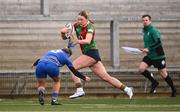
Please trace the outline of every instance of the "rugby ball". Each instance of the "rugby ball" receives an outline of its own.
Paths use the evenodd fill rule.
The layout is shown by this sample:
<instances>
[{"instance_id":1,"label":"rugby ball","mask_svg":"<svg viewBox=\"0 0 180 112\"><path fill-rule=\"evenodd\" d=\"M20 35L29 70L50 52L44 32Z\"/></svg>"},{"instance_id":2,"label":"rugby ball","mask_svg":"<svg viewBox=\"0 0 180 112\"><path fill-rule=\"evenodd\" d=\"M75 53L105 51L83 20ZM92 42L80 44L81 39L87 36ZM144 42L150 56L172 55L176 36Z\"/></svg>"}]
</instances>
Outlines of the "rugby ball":
<instances>
[{"instance_id":1,"label":"rugby ball","mask_svg":"<svg viewBox=\"0 0 180 112\"><path fill-rule=\"evenodd\" d=\"M68 23L64 26L70 29L70 33L73 33L74 31L74 27L72 23Z\"/></svg>"}]
</instances>

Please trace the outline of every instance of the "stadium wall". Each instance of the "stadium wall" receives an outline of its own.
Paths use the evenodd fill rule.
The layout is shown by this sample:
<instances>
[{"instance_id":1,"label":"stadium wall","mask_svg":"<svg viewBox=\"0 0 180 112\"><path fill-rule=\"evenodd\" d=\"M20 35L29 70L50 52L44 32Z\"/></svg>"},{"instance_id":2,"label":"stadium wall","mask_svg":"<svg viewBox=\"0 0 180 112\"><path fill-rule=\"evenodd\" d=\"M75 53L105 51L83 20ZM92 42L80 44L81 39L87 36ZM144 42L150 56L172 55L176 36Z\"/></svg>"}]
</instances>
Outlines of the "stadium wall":
<instances>
[{"instance_id":1,"label":"stadium wall","mask_svg":"<svg viewBox=\"0 0 180 112\"><path fill-rule=\"evenodd\" d=\"M129 55L122 51L121 46L142 47L142 26L140 18L142 14L148 13L152 15L154 24L159 28L162 34L163 41L167 57L168 67L179 67L180 63L178 59L180 56L178 52L180 51L179 43L176 42L179 40L179 36L180 31L178 30L180 26L179 11L180 10L179 6L180 2L177 0L159 0L155 1L141 0L125 0L127 1L119 0L102 0L98 1L94 0L86 0L88 1L80 0L68 0L70 1L54 0L49 1L47 0L33 0L29 1L19 0L0 0L0 6L2 10L0 10L0 43L1 51L0 49L1 64L0 66L1 70L19 70L30 69L31 63L39 57L46 51L52 49L61 48L65 46L65 42L59 39L59 29L66 23L75 20L78 12L83 9L87 9L91 11L92 15L92 19L96 22L95 26L97 31L96 32L96 41L97 45L100 50L100 53L105 66L109 67L113 66L115 61L117 64L116 68L136 68L138 64L142 57L138 55ZM111 33L111 21L115 21L119 22L117 35L115 38L119 44L119 48L114 49L114 53L118 51L119 55L112 55L111 40L112 40ZM49 9L49 16L44 16L42 13L45 7ZM80 52L76 47L72 59L76 58ZM43 7L42 1L46 2L50 5L45 4L45 2Z\"/></svg>"}]
</instances>

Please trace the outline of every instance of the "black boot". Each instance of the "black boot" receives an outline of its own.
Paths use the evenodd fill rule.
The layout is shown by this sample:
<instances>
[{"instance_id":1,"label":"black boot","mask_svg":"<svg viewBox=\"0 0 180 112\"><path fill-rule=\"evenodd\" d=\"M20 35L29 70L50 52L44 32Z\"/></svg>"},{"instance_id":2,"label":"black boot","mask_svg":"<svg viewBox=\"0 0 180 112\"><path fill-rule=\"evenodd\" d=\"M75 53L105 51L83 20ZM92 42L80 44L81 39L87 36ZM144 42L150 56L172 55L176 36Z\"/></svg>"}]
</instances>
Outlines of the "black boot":
<instances>
[{"instance_id":1,"label":"black boot","mask_svg":"<svg viewBox=\"0 0 180 112\"><path fill-rule=\"evenodd\" d=\"M174 86L172 79L169 77L169 74L165 79L165 80L171 88L172 91L171 96L172 97L176 97L177 90L176 89Z\"/></svg>"},{"instance_id":2,"label":"black boot","mask_svg":"<svg viewBox=\"0 0 180 112\"><path fill-rule=\"evenodd\" d=\"M172 91L171 96L172 97L176 97L177 91L176 89Z\"/></svg>"},{"instance_id":3,"label":"black boot","mask_svg":"<svg viewBox=\"0 0 180 112\"><path fill-rule=\"evenodd\" d=\"M39 101L40 105L44 105L44 97L45 99L44 91L40 90L39 93Z\"/></svg>"},{"instance_id":4,"label":"black boot","mask_svg":"<svg viewBox=\"0 0 180 112\"><path fill-rule=\"evenodd\" d=\"M156 88L159 84L152 76L150 72L147 70L145 70L145 71L141 73L143 75L150 80L152 84L151 85L150 93L154 93Z\"/></svg>"},{"instance_id":5,"label":"black boot","mask_svg":"<svg viewBox=\"0 0 180 112\"><path fill-rule=\"evenodd\" d=\"M151 93L155 93L155 91L156 87L160 84L156 81L154 82L152 82L151 87L150 93L153 94Z\"/></svg>"},{"instance_id":6,"label":"black boot","mask_svg":"<svg viewBox=\"0 0 180 112\"><path fill-rule=\"evenodd\" d=\"M62 104L58 102L60 101L53 99L52 98L51 105L60 105Z\"/></svg>"}]
</instances>

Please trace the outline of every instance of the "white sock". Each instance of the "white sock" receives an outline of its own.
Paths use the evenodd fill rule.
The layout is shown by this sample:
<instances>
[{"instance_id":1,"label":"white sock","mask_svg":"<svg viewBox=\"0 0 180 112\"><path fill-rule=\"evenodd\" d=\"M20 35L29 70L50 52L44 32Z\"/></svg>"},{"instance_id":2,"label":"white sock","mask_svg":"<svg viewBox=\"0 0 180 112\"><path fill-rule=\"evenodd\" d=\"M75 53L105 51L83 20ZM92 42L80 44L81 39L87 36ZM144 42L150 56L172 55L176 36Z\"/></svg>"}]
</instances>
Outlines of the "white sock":
<instances>
[{"instance_id":1,"label":"white sock","mask_svg":"<svg viewBox=\"0 0 180 112\"><path fill-rule=\"evenodd\" d=\"M127 92L130 88L126 86L124 89L125 92Z\"/></svg>"},{"instance_id":2,"label":"white sock","mask_svg":"<svg viewBox=\"0 0 180 112\"><path fill-rule=\"evenodd\" d=\"M84 91L82 87L78 87L80 88L77 88L77 92L81 92Z\"/></svg>"},{"instance_id":3,"label":"white sock","mask_svg":"<svg viewBox=\"0 0 180 112\"><path fill-rule=\"evenodd\" d=\"M39 87L38 88L38 92L41 91L45 92L45 88L41 86Z\"/></svg>"}]
</instances>

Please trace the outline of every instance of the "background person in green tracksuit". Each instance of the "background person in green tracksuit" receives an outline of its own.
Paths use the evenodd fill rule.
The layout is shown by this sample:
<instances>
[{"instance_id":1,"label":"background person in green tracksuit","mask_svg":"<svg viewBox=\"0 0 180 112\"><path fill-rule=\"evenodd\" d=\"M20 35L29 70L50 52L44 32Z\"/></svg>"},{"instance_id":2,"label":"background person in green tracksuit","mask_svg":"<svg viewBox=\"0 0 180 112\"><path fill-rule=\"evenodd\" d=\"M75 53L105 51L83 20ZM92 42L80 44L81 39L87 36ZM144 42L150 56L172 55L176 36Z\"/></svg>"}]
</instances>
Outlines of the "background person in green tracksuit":
<instances>
[{"instance_id":1,"label":"background person in green tracksuit","mask_svg":"<svg viewBox=\"0 0 180 112\"><path fill-rule=\"evenodd\" d=\"M143 24L144 26L143 31L144 49L142 49L143 53L146 53L146 55L143 59L139 66L139 69L140 73L150 80L152 82L151 87L150 93L154 93L155 92L155 88L160 84L153 78L152 72L151 74L147 69L152 65L156 68L157 68L160 74L168 84L171 87L172 91L171 96L174 97L176 96L176 90L173 84L173 82L169 75L168 75L166 67L165 53L164 52L161 40L160 33L151 23L151 16L149 15L143 15L142 18Z\"/></svg>"}]
</instances>

